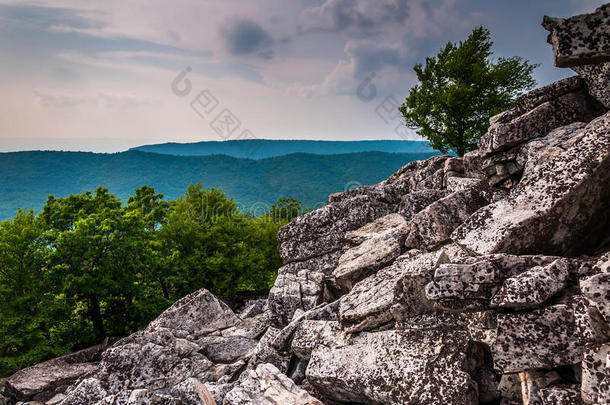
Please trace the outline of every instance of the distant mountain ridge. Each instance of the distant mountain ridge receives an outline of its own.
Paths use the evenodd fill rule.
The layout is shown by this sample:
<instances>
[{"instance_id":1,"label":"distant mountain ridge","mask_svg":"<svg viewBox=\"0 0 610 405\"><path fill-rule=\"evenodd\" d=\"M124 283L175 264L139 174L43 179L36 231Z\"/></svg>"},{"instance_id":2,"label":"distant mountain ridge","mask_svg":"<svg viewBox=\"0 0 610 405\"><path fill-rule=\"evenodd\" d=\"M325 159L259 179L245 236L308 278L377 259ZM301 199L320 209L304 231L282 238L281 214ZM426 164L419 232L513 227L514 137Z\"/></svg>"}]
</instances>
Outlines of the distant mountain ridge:
<instances>
[{"instance_id":1,"label":"distant mountain ridge","mask_svg":"<svg viewBox=\"0 0 610 405\"><path fill-rule=\"evenodd\" d=\"M147 152L183 156L204 156L222 154L238 158L261 159L280 156L295 153L302 153L326 155L366 152L409 153L434 153L434 149L429 146L428 142L422 141L387 140L339 141L291 140L249 139L245 140L209 141L190 143L165 143L139 146L129 149Z\"/></svg>"},{"instance_id":2,"label":"distant mountain ridge","mask_svg":"<svg viewBox=\"0 0 610 405\"><path fill-rule=\"evenodd\" d=\"M185 192L187 185L199 182L205 187L219 187L245 209L263 208L283 197L296 198L308 207L326 203L329 194L360 185L374 184L384 179L410 161L425 159L437 153L417 153L407 154L376 152L367 152L333 155L320 155L299 153L257 160L237 158L224 155L202 156L180 156L132 151L110 154L103 154L87 152L70 152L37 151L0 153L0 219L7 219L14 216L18 207L39 211L46 201L48 193L61 196L92 190L101 184L124 201L141 185L152 186L168 199L174 199Z\"/></svg>"}]
</instances>

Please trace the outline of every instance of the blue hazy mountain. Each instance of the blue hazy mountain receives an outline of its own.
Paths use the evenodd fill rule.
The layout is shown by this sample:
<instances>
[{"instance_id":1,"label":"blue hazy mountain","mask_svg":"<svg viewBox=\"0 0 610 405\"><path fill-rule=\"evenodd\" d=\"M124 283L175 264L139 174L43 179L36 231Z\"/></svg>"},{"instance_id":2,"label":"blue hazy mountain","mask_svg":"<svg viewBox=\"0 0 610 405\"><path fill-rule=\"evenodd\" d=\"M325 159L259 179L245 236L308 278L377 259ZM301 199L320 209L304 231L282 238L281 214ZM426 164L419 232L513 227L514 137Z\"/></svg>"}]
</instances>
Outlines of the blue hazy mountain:
<instances>
[{"instance_id":1,"label":"blue hazy mountain","mask_svg":"<svg viewBox=\"0 0 610 405\"><path fill-rule=\"evenodd\" d=\"M223 155L201 156L179 156L133 151L110 154L79 152L67 152L37 151L25 152L0 153L0 219L14 217L17 207L38 210L44 205L48 194L63 196L95 189L98 185L105 187L124 201L137 188L142 185L152 186L168 199L175 199L184 192L188 184L201 182L204 187L219 187L243 207L265 206L285 196L299 199L307 207L325 203L329 194L359 185L373 184L381 181L410 161L425 159L436 153L401 153L369 152L329 155L299 153L257 160L239 158Z\"/></svg>"},{"instance_id":2,"label":"blue hazy mountain","mask_svg":"<svg viewBox=\"0 0 610 405\"><path fill-rule=\"evenodd\" d=\"M240 158L260 159L285 155L295 153L301 153L325 155L375 151L393 153L434 153L428 142L418 141L386 140L346 141L283 140L250 139L246 140L210 141L191 143L165 143L139 146L131 149L140 151L182 156L205 156L219 154Z\"/></svg>"}]
</instances>

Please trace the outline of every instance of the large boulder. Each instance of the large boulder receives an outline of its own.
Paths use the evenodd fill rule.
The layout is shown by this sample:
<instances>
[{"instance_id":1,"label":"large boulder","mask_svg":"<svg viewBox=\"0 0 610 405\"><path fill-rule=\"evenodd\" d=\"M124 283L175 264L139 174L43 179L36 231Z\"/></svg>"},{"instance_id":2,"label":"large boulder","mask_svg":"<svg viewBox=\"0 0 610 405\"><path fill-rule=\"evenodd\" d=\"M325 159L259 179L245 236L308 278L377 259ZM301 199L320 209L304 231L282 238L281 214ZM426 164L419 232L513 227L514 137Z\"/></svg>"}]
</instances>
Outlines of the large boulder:
<instances>
[{"instance_id":1,"label":"large boulder","mask_svg":"<svg viewBox=\"0 0 610 405\"><path fill-rule=\"evenodd\" d=\"M217 330L227 328L238 324L241 320L226 304L218 299L206 289L201 289L186 296L176 302L148 325L146 331L152 333L159 330L170 330L173 335L181 337L188 337L195 338Z\"/></svg>"},{"instance_id":2,"label":"large boulder","mask_svg":"<svg viewBox=\"0 0 610 405\"><path fill-rule=\"evenodd\" d=\"M97 370L99 358L106 345L97 345L90 348L56 358L16 372L4 381L4 394L13 399L20 401L46 401L58 394L64 392L66 388L75 382L92 374Z\"/></svg>"},{"instance_id":3,"label":"large boulder","mask_svg":"<svg viewBox=\"0 0 610 405\"><path fill-rule=\"evenodd\" d=\"M270 364L261 364L254 369L246 371L239 384L225 396L223 405L247 405L251 404L268 405L281 405L285 404L304 405L323 405L320 401L310 395L304 390L299 387L289 378L280 372L277 368Z\"/></svg>"},{"instance_id":4,"label":"large boulder","mask_svg":"<svg viewBox=\"0 0 610 405\"><path fill-rule=\"evenodd\" d=\"M606 4L590 14L577 15L567 19L544 16L543 27L549 31L548 42L552 45L555 59L555 65L559 67L567 67L601 63L610 61L610 5Z\"/></svg>"},{"instance_id":5,"label":"large boulder","mask_svg":"<svg viewBox=\"0 0 610 405\"><path fill-rule=\"evenodd\" d=\"M564 304L553 305L529 312L507 313L498 314L497 338L491 347L496 371L503 372L515 372L533 369L548 369L575 364L581 361L586 345L592 342L593 334L586 320L586 306L582 306L584 298L580 297L575 297Z\"/></svg>"},{"instance_id":6,"label":"large boulder","mask_svg":"<svg viewBox=\"0 0 610 405\"><path fill-rule=\"evenodd\" d=\"M403 217L397 214L393 214L375 221L361 229L356 233L348 233L348 240L361 242L356 246L347 250L340 258L337 266L332 275L339 287L347 290L351 289L353 285L391 262L400 255L407 232L407 224Z\"/></svg>"},{"instance_id":7,"label":"large boulder","mask_svg":"<svg viewBox=\"0 0 610 405\"><path fill-rule=\"evenodd\" d=\"M327 397L338 401L362 403L407 404L478 404L478 395L477 384L469 373L481 358L480 348L469 339L466 333L435 330L421 331L392 331L366 332L354 337L351 344L335 347L321 347L313 351L306 373L308 382Z\"/></svg>"},{"instance_id":8,"label":"large boulder","mask_svg":"<svg viewBox=\"0 0 610 405\"><path fill-rule=\"evenodd\" d=\"M405 243L406 247L427 250L433 250L450 239L451 232L469 218L472 213L491 202L494 194L486 182L479 180L474 185L455 192L434 202L418 213L409 221L408 233Z\"/></svg>"},{"instance_id":9,"label":"large boulder","mask_svg":"<svg viewBox=\"0 0 610 405\"><path fill-rule=\"evenodd\" d=\"M535 253L568 255L592 250L603 237L609 223L610 203L610 188L605 186L610 182L610 113L590 122L584 130L584 135L578 144L561 153L554 159L536 167L521 180L509 197L481 208L452 233L452 239L466 249L479 254L502 252L524 254Z\"/></svg>"}]
</instances>

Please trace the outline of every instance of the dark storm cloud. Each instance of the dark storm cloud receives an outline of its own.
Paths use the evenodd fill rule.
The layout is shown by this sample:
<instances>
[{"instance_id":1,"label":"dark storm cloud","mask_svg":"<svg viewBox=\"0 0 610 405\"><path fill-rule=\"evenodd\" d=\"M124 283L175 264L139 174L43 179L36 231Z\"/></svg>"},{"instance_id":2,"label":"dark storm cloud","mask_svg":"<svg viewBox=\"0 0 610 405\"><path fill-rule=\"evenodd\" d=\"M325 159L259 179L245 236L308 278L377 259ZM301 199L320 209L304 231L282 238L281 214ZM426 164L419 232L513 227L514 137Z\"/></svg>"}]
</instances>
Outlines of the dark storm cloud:
<instances>
[{"instance_id":1,"label":"dark storm cloud","mask_svg":"<svg viewBox=\"0 0 610 405\"><path fill-rule=\"evenodd\" d=\"M221 35L224 39L226 48L228 52L234 55L252 55L267 59L272 57L271 45L273 44L273 40L270 34L262 27L258 23L246 18L234 18L226 20L221 26L220 31Z\"/></svg>"},{"instance_id":2,"label":"dark storm cloud","mask_svg":"<svg viewBox=\"0 0 610 405\"><path fill-rule=\"evenodd\" d=\"M404 50L397 46L390 46L368 41L363 42L359 41L351 41L346 46L345 51L351 58L353 65L353 76L356 78L361 78L371 72L379 70L386 66L391 66L402 67L406 66L406 59L404 54Z\"/></svg>"},{"instance_id":3,"label":"dark storm cloud","mask_svg":"<svg viewBox=\"0 0 610 405\"><path fill-rule=\"evenodd\" d=\"M372 35L378 32L383 24L393 22L404 22L408 16L408 0L379 0L375 1L363 0L326 0L321 6L305 10L301 15L302 30L306 31L313 30L340 31L345 30L356 36Z\"/></svg>"}]
</instances>

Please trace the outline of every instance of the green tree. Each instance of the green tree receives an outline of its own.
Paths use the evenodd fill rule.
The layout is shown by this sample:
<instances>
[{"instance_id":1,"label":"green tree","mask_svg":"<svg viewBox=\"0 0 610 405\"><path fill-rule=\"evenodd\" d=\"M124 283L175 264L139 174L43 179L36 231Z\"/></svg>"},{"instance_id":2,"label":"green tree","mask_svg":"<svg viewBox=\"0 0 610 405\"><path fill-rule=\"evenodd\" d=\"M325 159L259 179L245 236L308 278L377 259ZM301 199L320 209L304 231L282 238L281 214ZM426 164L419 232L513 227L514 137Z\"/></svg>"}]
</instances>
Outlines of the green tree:
<instances>
[{"instance_id":1,"label":"green tree","mask_svg":"<svg viewBox=\"0 0 610 405\"><path fill-rule=\"evenodd\" d=\"M46 282L45 265L46 247L42 236L44 231L42 223L33 213L20 210L13 220L0 222L0 376L62 353L62 349L54 347L48 337L54 323L53 311L54 297L49 294Z\"/></svg>"},{"instance_id":2,"label":"green tree","mask_svg":"<svg viewBox=\"0 0 610 405\"><path fill-rule=\"evenodd\" d=\"M303 214L303 209L302 205L298 200L290 198L281 198L272 206L270 214L271 218L274 222L283 222L287 223L291 221L298 216Z\"/></svg>"},{"instance_id":3,"label":"green tree","mask_svg":"<svg viewBox=\"0 0 610 405\"><path fill-rule=\"evenodd\" d=\"M416 129L418 134L428 139L433 147L444 153L451 151L460 156L471 150L476 149L476 142L488 129L490 117L512 107L518 95L536 85L531 73L538 65L531 64L520 57L500 58L496 61L492 60L492 43L489 30L482 26L473 30L467 39L456 44L449 42L436 56L426 58L425 66L417 64L414 68L420 83L411 89L408 97L399 109L403 116L408 127Z\"/></svg>"}]
</instances>

